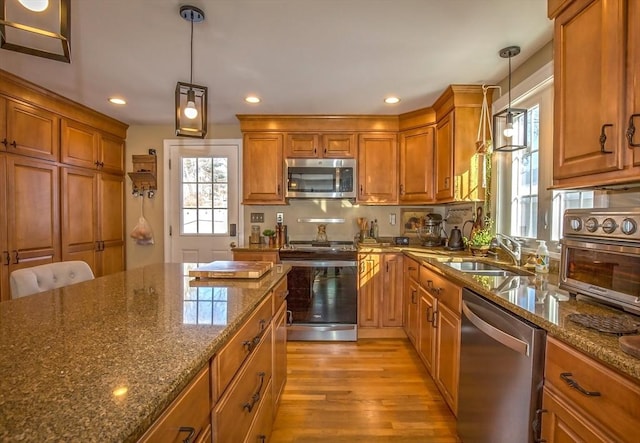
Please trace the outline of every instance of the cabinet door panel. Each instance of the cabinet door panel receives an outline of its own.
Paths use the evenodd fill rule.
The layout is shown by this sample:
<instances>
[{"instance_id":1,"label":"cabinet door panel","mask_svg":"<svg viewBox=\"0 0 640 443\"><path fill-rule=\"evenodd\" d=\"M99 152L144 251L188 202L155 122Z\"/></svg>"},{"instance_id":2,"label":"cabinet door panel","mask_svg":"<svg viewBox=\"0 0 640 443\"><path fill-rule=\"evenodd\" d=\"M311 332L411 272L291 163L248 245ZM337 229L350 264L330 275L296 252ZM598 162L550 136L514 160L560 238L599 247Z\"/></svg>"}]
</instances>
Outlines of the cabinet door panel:
<instances>
[{"instance_id":1,"label":"cabinet door panel","mask_svg":"<svg viewBox=\"0 0 640 443\"><path fill-rule=\"evenodd\" d=\"M403 258L402 254L388 254L383 254L384 259L383 278L383 283L381 289L382 295L381 326L386 327L400 327L403 323L403 305L402 282Z\"/></svg>"},{"instance_id":2,"label":"cabinet door panel","mask_svg":"<svg viewBox=\"0 0 640 443\"><path fill-rule=\"evenodd\" d=\"M434 161L434 130L431 126L427 128L421 128L405 132L400 135L400 194L399 198L401 202L424 203L433 201Z\"/></svg>"},{"instance_id":3,"label":"cabinet door panel","mask_svg":"<svg viewBox=\"0 0 640 443\"><path fill-rule=\"evenodd\" d=\"M420 302L419 300L418 325L419 330L418 337L418 352L430 374L435 374L433 364L435 356L435 333L432 322L434 316L434 312L436 308L436 299L420 286L419 290Z\"/></svg>"},{"instance_id":4,"label":"cabinet door panel","mask_svg":"<svg viewBox=\"0 0 640 443\"><path fill-rule=\"evenodd\" d=\"M461 321L459 316L448 308L445 304L438 303L437 330L437 348L436 382L445 400L456 415L457 413L457 406L459 371L460 341Z\"/></svg>"},{"instance_id":5,"label":"cabinet door panel","mask_svg":"<svg viewBox=\"0 0 640 443\"><path fill-rule=\"evenodd\" d=\"M122 176L116 176L108 174L100 174L99 177L98 189L99 195L98 201L100 202L99 211L99 240L106 242L104 243L124 242L124 229L122 221L124 218L124 180Z\"/></svg>"},{"instance_id":6,"label":"cabinet door panel","mask_svg":"<svg viewBox=\"0 0 640 443\"><path fill-rule=\"evenodd\" d=\"M625 39L624 0L581 0L573 3L556 18L554 46L555 57L554 74L555 101L554 120L554 179L559 179L615 170L623 168L623 136L624 106L619 105L624 102ZM606 135L606 147L611 153L602 153L600 139L603 129Z\"/></svg>"},{"instance_id":7,"label":"cabinet door panel","mask_svg":"<svg viewBox=\"0 0 640 443\"><path fill-rule=\"evenodd\" d=\"M453 198L453 185L452 181L453 173L453 164L454 134L453 111L437 123L435 160L436 166L436 200L449 200Z\"/></svg>"},{"instance_id":8,"label":"cabinet door panel","mask_svg":"<svg viewBox=\"0 0 640 443\"><path fill-rule=\"evenodd\" d=\"M398 186L397 171L398 159L397 138L395 134L371 134L360 134L358 149L358 202L390 204L397 203L398 195Z\"/></svg>"},{"instance_id":9,"label":"cabinet door panel","mask_svg":"<svg viewBox=\"0 0 640 443\"><path fill-rule=\"evenodd\" d=\"M358 324L362 327L378 327L379 323L380 287L380 283L381 278L380 271L380 258L379 254L364 254L359 256L358 298Z\"/></svg>"},{"instance_id":10,"label":"cabinet door panel","mask_svg":"<svg viewBox=\"0 0 640 443\"><path fill-rule=\"evenodd\" d=\"M635 132L631 141L627 141L627 145L633 150L633 166L640 166L640 146L636 146L630 147L631 143L635 145L640 144L640 26L634 25L640 23L640 2L634 1L628 3L628 23L633 25L628 26L628 67L628 88L627 86L629 104L628 119L634 114L633 125ZM627 120L627 131L632 127Z\"/></svg>"},{"instance_id":11,"label":"cabinet door panel","mask_svg":"<svg viewBox=\"0 0 640 443\"><path fill-rule=\"evenodd\" d=\"M327 158L351 158L355 157L356 143L354 133L348 133L344 134L322 134L321 143L319 147L323 156Z\"/></svg>"},{"instance_id":12,"label":"cabinet door panel","mask_svg":"<svg viewBox=\"0 0 640 443\"><path fill-rule=\"evenodd\" d=\"M60 250L59 244L60 240L58 183L58 167L51 163L19 156L7 156L7 204L8 242L10 251L18 251L20 260L38 257L54 257L55 261L59 260Z\"/></svg>"},{"instance_id":13,"label":"cabinet door panel","mask_svg":"<svg viewBox=\"0 0 640 443\"><path fill-rule=\"evenodd\" d=\"M92 169L96 168L97 155L98 149L98 135L93 128L71 120L63 119L61 123L61 162L68 164Z\"/></svg>"},{"instance_id":14,"label":"cabinet door panel","mask_svg":"<svg viewBox=\"0 0 640 443\"><path fill-rule=\"evenodd\" d=\"M0 152L0 185L2 185L0 188L0 302L9 299L9 287L8 283L9 273L9 264L7 261L9 250L7 240L7 219L5 214L7 214L6 197L6 156ZM2 101L0 98L0 106L2 105Z\"/></svg>"},{"instance_id":15,"label":"cabinet door panel","mask_svg":"<svg viewBox=\"0 0 640 443\"><path fill-rule=\"evenodd\" d=\"M117 174L124 172L124 141L120 139L109 137L101 134L100 141L100 154L101 170Z\"/></svg>"},{"instance_id":16,"label":"cabinet door panel","mask_svg":"<svg viewBox=\"0 0 640 443\"><path fill-rule=\"evenodd\" d=\"M300 134L292 133L286 135L285 150L285 156L288 158L313 158L319 156L318 149L318 134L308 133L302 133Z\"/></svg>"},{"instance_id":17,"label":"cabinet door panel","mask_svg":"<svg viewBox=\"0 0 640 443\"><path fill-rule=\"evenodd\" d=\"M283 173L283 135L279 133L253 133L244 135L243 150L243 203L255 204L262 203L280 204L284 203Z\"/></svg>"},{"instance_id":18,"label":"cabinet door panel","mask_svg":"<svg viewBox=\"0 0 640 443\"><path fill-rule=\"evenodd\" d=\"M7 138L9 143L15 143L14 148L9 148L9 152L50 160L57 160L59 155L59 120L56 115L44 110L31 106L7 100Z\"/></svg>"},{"instance_id":19,"label":"cabinet door panel","mask_svg":"<svg viewBox=\"0 0 640 443\"><path fill-rule=\"evenodd\" d=\"M61 168L62 180L62 254L63 260L70 260L74 257L78 257L78 253L82 251L89 251L82 255L93 255L98 237L97 228L97 181L95 172L88 170L68 168ZM95 273L96 269L92 267Z\"/></svg>"}]
</instances>

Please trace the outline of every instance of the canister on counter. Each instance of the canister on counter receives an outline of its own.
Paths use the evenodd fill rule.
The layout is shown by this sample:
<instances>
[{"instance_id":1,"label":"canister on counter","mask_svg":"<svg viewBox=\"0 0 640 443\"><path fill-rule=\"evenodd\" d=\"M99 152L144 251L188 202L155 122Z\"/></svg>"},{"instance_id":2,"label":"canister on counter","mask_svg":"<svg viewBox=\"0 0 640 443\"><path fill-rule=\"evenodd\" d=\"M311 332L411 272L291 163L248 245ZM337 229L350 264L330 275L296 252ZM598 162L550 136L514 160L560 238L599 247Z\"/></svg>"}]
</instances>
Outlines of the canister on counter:
<instances>
[{"instance_id":1,"label":"canister on counter","mask_svg":"<svg viewBox=\"0 0 640 443\"><path fill-rule=\"evenodd\" d=\"M260 226L258 225L252 225L251 227L250 244L259 244L260 242Z\"/></svg>"}]
</instances>

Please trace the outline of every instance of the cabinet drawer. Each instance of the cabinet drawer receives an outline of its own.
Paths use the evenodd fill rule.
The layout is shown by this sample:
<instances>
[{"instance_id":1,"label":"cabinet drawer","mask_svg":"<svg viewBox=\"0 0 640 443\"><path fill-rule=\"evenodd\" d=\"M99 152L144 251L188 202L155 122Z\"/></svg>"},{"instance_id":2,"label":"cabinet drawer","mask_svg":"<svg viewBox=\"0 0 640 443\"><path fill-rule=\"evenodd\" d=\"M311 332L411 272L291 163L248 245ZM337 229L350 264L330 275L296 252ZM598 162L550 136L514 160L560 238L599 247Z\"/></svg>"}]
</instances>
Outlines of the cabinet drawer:
<instances>
[{"instance_id":1,"label":"cabinet drawer","mask_svg":"<svg viewBox=\"0 0 640 443\"><path fill-rule=\"evenodd\" d=\"M209 427L209 415L211 408L209 400L209 370L208 366L203 369L146 433L140 438L139 443L146 443L183 442L190 434L192 442L197 436L202 434ZM180 432L179 428L192 428L192 434L187 430Z\"/></svg>"},{"instance_id":2,"label":"cabinet drawer","mask_svg":"<svg viewBox=\"0 0 640 443\"><path fill-rule=\"evenodd\" d=\"M281 282L275 287L273 294L273 313L276 313L285 301L288 295L287 278L283 278Z\"/></svg>"},{"instance_id":3,"label":"cabinet drawer","mask_svg":"<svg viewBox=\"0 0 640 443\"><path fill-rule=\"evenodd\" d=\"M405 275L417 282L419 281L419 271L420 267L417 261L405 257L404 267L404 271Z\"/></svg>"},{"instance_id":4,"label":"cabinet drawer","mask_svg":"<svg viewBox=\"0 0 640 443\"><path fill-rule=\"evenodd\" d=\"M439 303L443 303L457 314L461 314L461 288L428 268L425 266L421 266L420 269L420 278L419 276L420 285L437 298Z\"/></svg>"},{"instance_id":5,"label":"cabinet drawer","mask_svg":"<svg viewBox=\"0 0 640 443\"><path fill-rule=\"evenodd\" d=\"M640 386L591 358L555 339L549 338L547 342L545 377L545 385L550 391L559 393L560 397L567 399L592 417L611 432L618 436L619 441L628 441L631 435L636 435L638 421L640 417ZM597 392L601 395L587 395L579 390L578 386L582 389L592 392ZM574 387L570 386L569 381L577 383Z\"/></svg>"},{"instance_id":6,"label":"cabinet drawer","mask_svg":"<svg viewBox=\"0 0 640 443\"><path fill-rule=\"evenodd\" d=\"M271 381L265 390L265 397L256 413L256 417L244 441L246 443L261 443L269 441L272 432L274 419L272 392Z\"/></svg>"},{"instance_id":7,"label":"cabinet drawer","mask_svg":"<svg viewBox=\"0 0 640 443\"><path fill-rule=\"evenodd\" d=\"M272 296L270 295L264 300L241 328L219 353L214 360L214 370L212 374L212 381L214 388L214 402L221 396L247 356L254 352L260 338L267 329L270 323L272 315Z\"/></svg>"},{"instance_id":8,"label":"cabinet drawer","mask_svg":"<svg viewBox=\"0 0 640 443\"><path fill-rule=\"evenodd\" d=\"M245 436L260 407L260 405L268 395L272 373L272 337L271 328L269 327L257 348L221 400L216 406L213 413L214 440L219 443L234 443L244 441Z\"/></svg>"}]
</instances>

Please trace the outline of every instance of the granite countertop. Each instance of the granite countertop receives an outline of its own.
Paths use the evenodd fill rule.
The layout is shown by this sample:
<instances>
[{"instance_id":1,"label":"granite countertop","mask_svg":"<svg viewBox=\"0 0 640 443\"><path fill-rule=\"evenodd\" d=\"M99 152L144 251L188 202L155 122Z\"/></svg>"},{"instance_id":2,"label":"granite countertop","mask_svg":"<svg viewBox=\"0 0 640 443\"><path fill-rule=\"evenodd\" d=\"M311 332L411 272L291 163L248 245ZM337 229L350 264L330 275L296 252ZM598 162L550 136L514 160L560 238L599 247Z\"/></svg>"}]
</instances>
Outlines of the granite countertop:
<instances>
[{"instance_id":1,"label":"granite countertop","mask_svg":"<svg viewBox=\"0 0 640 443\"><path fill-rule=\"evenodd\" d=\"M258 280L222 280L195 288L189 274L190 264L156 264L99 278L64 288L0 303L0 441L35 441L135 442L236 330L265 296L288 272L289 266L278 266Z\"/></svg>"},{"instance_id":2,"label":"granite countertop","mask_svg":"<svg viewBox=\"0 0 640 443\"><path fill-rule=\"evenodd\" d=\"M640 360L622 351L619 346L617 335L600 332L577 324L567 318L571 313L613 315L622 315L634 322L640 324L640 318L617 309L600 304L576 299L557 286L558 276L553 274L538 276L532 274L506 277L482 276L460 272L442 263L449 261L459 261L472 258L465 254L442 254L438 251L434 252L413 249L404 251L406 255L438 271L455 283L468 288L521 317L546 330L549 335L560 339L586 354L603 362L632 378L640 383ZM514 268L509 263L500 263L506 268ZM522 273L523 269L514 269Z\"/></svg>"}]
</instances>

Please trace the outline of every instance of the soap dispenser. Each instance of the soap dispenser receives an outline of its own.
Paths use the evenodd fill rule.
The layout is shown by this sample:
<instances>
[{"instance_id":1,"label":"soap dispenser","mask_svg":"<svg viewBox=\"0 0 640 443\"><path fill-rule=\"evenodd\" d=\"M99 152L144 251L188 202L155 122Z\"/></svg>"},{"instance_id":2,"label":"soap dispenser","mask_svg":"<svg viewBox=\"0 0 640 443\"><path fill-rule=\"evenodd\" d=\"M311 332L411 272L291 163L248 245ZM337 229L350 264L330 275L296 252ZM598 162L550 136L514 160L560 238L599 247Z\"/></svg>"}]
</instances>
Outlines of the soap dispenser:
<instances>
[{"instance_id":1,"label":"soap dispenser","mask_svg":"<svg viewBox=\"0 0 640 443\"><path fill-rule=\"evenodd\" d=\"M545 240L538 240L539 245L536 252L536 258L535 273L549 273L549 253L546 244Z\"/></svg>"}]
</instances>

